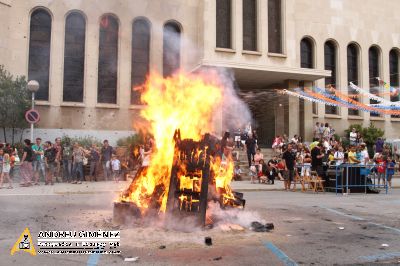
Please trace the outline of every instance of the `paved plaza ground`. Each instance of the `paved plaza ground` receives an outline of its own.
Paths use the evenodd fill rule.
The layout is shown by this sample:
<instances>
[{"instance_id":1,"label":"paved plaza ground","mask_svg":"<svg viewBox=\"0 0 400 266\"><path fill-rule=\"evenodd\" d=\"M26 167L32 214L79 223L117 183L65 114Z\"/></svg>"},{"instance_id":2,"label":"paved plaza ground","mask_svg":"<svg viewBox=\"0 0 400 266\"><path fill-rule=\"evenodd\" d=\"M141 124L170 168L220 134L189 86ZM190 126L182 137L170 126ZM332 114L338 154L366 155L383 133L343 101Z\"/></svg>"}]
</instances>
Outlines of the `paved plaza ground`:
<instances>
[{"instance_id":1,"label":"paved plaza ground","mask_svg":"<svg viewBox=\"0 0 400 266\"><path fill-rule=\"evenodd\" d=\"M4 189L0 190L0 200L2 207L2 214L0 218L0 244L1 248L0 259L2 265L119 265L123 264L156 265L336 265L373 264L377 263L400 264L400 224L398 207L400 206L400 189L391 189L388 194L352 194L345 196L333 193L291 192L282 191L282 182L275 185L252 184L248 181L233 182L233 188L243 192L247 201L245 211L236 211L237 222L243 225L255 220L274 223L276 229L267 233L258 233L245 228L241 231L230 225L231 220L223 221L212 229L204 230L185 228L178 223L172 228L167 229L154 225L135 227L126 225L118 227L112 223L113 200L117 198L118 192L127 186L127 182L114 183L110 182L85 183L80 185L64 184L26 188ZM109 230L119 228L121 232L121 255L102 255L94 258L90 255L38 255L32 258L28 253L20 252L10 257L10 249L25 227L29 227L35 243L39 230ZM204 245L205 236L212 236L213 246ZM124 262L125 257L139 257L138 262ZM166 249L159 249L163 244Z\"/></svg>"}]
</instances>

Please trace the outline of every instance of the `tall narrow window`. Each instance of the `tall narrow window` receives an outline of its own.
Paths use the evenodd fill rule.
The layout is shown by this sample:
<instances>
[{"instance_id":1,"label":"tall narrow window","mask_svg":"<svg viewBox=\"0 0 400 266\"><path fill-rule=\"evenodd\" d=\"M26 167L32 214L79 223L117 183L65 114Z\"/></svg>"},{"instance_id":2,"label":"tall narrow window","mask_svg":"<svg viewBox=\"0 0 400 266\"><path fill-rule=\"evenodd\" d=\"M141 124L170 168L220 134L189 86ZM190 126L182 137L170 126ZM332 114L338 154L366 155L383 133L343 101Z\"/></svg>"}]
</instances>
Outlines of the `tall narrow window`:
<instances>
[{"instance_id":1,"label":"tall narrow window","mask_svg":"<svg viewBox=\"0 0 400 266\"><path fill-rule=\"evenodd\" d=\"M147 20L143 19L138 19L133 22L132 28L132 57L131 62L132 66L131 75L131 85L132 89L131 94L131 104L140 104L140 91L136 87L141 84L145 82L146 77L149 71L150 49L150 26Z\"/></svg>"},{"instance_id":2,"label":"tall narrow window","mask_svg":"<svg viewBox=\"0 0 400 266\"><path fill-rule=\"evenodd\" d=\"M216 0L216 47L223 48L232 48L231 43L231 0Z\"/></svg>"},{"instance_id":3,"label":"tall narrow window","mask_svg":"<svg viewBox=\"0 0 400 266\"><path fill-rule=\"evenodd\" d=\"M347 46L347 66L348 86L351 81L354 85L359 85L359 73L358 69L359 59L359 50L356 44L352 43ZM350 87L348 87L348 94L350 95L354 95L354 97L349 97L356 101L359 101L359 97L357 91L356 91ZM355 116L359 116L359 111L354 109L348 109L348 114L351 115Z\"/></svg>"},{"instance_id":4,"label":"tall narrow window","mask_svg":"<svg viewBox=\"0 0 400 266\"><path fill-rule=\"evenodd\" d=\"M164 25L163 36L163 73L164 77L169 76L179 69L180 65L180 41L181 37L180 35L181 33L178 23L170 22Z\"/></svg>"},{"instance_id":5,"label":"tall narrow window","mask_svg":"<svg viewBox=\"0 0 400 266\"><path fill-rule=\"evenodd\" d=\"M389 54L389 58L390 78L390 86L395 89L397 90L395 91L391 91L391 94L390 92L391 97L390 98L392 102L397 101L399 101L400 99L398 92L399 86L399 53L396 49L392 49ZM392 117L396 118L400 118L400 116L398 115L392 115Z\"/></svg>"},{"instance_id":6,"label":"tall narrow window","mask_svg":"<svg viewBox=\"0 0 400 266\"><path fill-rule=\"evenodd\" d=\"M328 93L330 93L330 89L332 88L336 88L336 80L337 70L336 57L337 59L336 52L336 45L331 41L327 41L324 46L324 60L325 70L330 70L331 72L331 76L326 78L325 79L325 89L326 87ZM338 114L338 108L335 106L330 106L326 105L325 108L325 113L328 114Z\"/></svg>"},{"instance_id":7,"label":"tall narrow window","mask_svg":"<svg viewBox=\"0 0 400 266\"><path fill-rule=\"evenodd\" d=\"M36 95L36 100L49 100L49 79L50 57L50 48L51 34L52 20L50 15L45 9L37 9L31 14L30 28L29 51L28 80L38 80L40 88Z\"/></svg>"},{"instance_id":8,"label":"tall narrow window","mask_svg":"<svg viewBox=\"0 0 400 266\"><path fill-rule=\"evenodd\" d=\"M301 68L313 68L313 45L310 39L306 38L303 38L301 41L300 45L301 63Z\"/></svg>"},{"instance_id":9,"label":"tall narrow window","mask_svg":"<svg viewBox=\"0 0 400 266\"><path fill-rule=\"evenodd\" d=\"M377 95L380 93L379 83L376 77L380 77L379 60L379 51L377 47L373 46L369 48L369 75L370 93ZM370 100L370 104L377 104L378 102L374 100ZM375 113L370 113L370 116L379 116L379 114Z\"/></svg>"},{"instance_id":10,"label":"tall narrow window","mask_svg":"<svg viewBox=\"0 0 400 266\"><path fill-rule=\"evenodd\" d=\"M108 103L113 104L117 103L117 84L118 62L118 32L119 28L117 19L110 15L105 15L101 18L100 25L100 34L99 51L98 74L98 94L97 98L99 103Z\"/></svg>"},{"instance_id":11,"label":"tall narrow window","mask_svg":"<svg viewBox=\"0 0 400 266\"><path fill-rule=\"evenodd\" d=\"M283 52L282 45L282 11L281 0L268 0L268 51L271 53L277 53L281 54Z\"/></svg>"},{"instance_id":12,"label":"tall narrow window","mask_svg":"<svg viewBox=\"0 0 400 266\"><path fill-rule=\"evenodd\" d=\"M256 0L243 0L243 48L244 50L255 51L257 50L257 4Z\"/></svg>"},{"instance_id":13,"label":"tall narrow window","mask_svg":"<svg viewBox=\"0 0 400 266\"><path fill-rule=\"evenodd\" d=\"M68 102L83 102L84 76L85 47L85 30L86 24L85 19L79 12L73 12L67 16L66 20L65 31L64 61L63 94L63 101Z\"/></svg>"}]
</instances>

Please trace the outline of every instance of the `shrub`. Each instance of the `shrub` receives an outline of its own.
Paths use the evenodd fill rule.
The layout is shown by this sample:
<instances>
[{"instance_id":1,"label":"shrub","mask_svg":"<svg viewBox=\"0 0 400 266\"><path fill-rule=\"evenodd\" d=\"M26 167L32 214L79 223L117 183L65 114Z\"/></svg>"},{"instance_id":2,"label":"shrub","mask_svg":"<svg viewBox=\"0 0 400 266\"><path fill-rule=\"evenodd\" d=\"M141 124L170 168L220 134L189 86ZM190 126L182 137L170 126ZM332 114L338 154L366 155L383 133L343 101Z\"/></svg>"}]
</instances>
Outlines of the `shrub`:
<instances>
[{"instance_id":1,"label":"shrub","mask_svg":"<svg viewBox=\"0 0 400 266\"><path fill-rule=\"evenodd\" d=\"M123 146L127 147L131 149L139 145L141 145L145 144L146 136L142 131L139 131L139 132L130 136L118 139L117 142L117 146Z\"/></svg>"},{"instance_id":2,"label":"shrub","mask_svg":"<svg viewBox=\"0 0 400 266\"><path fill-rule=\"evenodd\" d=\"M63 135L62 139L61 140L62 144L64 144L69 140L70 143L72 144L76 142L78 142L82 147L86 147L87 148L92 146L92 144L96 144L97 146L101 146L102 144L101 140L97 139L97 138L92 136L74 137L70 137L67 135Z\"/></svg>"}]
</instances>

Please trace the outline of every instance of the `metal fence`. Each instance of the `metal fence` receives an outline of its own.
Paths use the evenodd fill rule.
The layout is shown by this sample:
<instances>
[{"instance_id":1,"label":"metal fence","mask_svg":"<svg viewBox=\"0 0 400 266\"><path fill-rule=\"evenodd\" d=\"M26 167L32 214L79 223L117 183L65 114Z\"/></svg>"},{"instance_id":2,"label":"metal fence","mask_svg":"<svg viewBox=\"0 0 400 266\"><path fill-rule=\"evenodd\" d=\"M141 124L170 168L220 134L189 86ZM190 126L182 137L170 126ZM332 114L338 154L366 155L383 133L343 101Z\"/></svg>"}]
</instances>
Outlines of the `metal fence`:
<instances>
[{"instance_id":1,"label":"metal fence","mask_svg":"<svg viewBox=\"0 0 400 266\"><path fill-rule=\"evenodd\" d=\"M360 164L342 164L335 167L336 176L336 185L335 190L337 195L340 190L344 194L349 194L352 189L357 191L364 190L364 193L370 192L374 192L378 193L378 190L384 189L387 194L388 192L388 178L387 169L385 169L385 172L381 174L377 172L377 165L371 164L364 165Z\"/></svg>"}]
</instances>

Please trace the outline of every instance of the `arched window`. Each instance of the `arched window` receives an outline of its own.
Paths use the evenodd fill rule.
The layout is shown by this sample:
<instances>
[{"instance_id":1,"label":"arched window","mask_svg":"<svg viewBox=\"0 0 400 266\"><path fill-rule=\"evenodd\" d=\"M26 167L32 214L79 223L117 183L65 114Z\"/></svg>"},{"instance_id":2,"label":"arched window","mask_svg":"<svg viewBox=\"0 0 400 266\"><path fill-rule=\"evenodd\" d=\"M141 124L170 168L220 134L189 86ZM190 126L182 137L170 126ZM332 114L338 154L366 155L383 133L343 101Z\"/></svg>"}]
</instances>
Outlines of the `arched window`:
<instances>
[{"instance_id":1,"label":"arched window","mask_svg":"<svg viewBox=\"0 0 400 266\"><path fill-rule=\"evenodd\" d=\"M134 88L141 84L145 82L146 77L149 71L150 49L150 25L148 21L144 19L138 19L133 22L132 27L132 55L131 62L132 66L131 75L131 104L140 104L140 91Z\"/></svg>"},{"instance_id":2,"label":"arched window","mask_svg":"<svg viewBox=\"0 0 400 266\"><path fill-rule=\"evenodd\" d=\"M180 47L181 31L178 24L174 22L169 22L164 25L163 36L163 76L165 77L169 76L179 69L180 65Z\"/></svg>"},{"instance_id":3,"label":"arched window","mask_svg":"<svg viewBox=\"0 0 400 266\"><path fill-rule=\"evenodd\" d=\"M389 58L390 78L390 85L391 87L398 88L399 86L399 51L392 49L389 54ZM398 95L394 97L391 97L391 101L399 101L399 97Z\"/></svg>"},{"instance_id":4,"label":"arched window","mask_svg":"<svg viewBox=\"0 0 400 266\"><path fill-rule=\"evenodd\" d=\"M331 72L331 76L325 78L325 87L329 89L331 87L336 88L337 63L336 60L337 57L336 52L336 45L331 41L326 41L324 47L324 60L325 70L330 70ZM335 106L330 106L326 105L325 108L325 113L328 114L338 114L338 108Z\"/></svg>"},{"instance_id":5,"label":"arched window","mask_svg":"<svg viewBox=\"0 0 400 266\"><path fill-rule=\"evenodd\" d=\"M243 0L243 50L256 51L257 49L257 4L256 0Z\"/></svg>"},{"instance_id":6,"label":"arched window","mask_svg":"<svg viewBox=\"0 0 400 266\"><path fill-rule=\"evenodd\" d=\"M223 48L232 48L231 43L231 0L216 0L216 47Z\"/></svg>"},{"instance_id":7,"label":"arched window","mask_svg":"<svg viewBox=\"0 0 400 266\"><path fill-rule=\"evenodd\" d=\"M281 54L283 52L282 45L282 9L281 0L268 0L268 51L271 53L277 53Z\"/></svg>"},{"instance_id":8,"label":"arched window","mask_svg":"<svg viewBox=\"0 0 400 266\"><path fill-rule=\"evenodd\" d=\"M99 103L108 103L113 104L117 103L117 84L118 62L118 35L119 27L117 19L111 15L104 15L100 21L100 33L99 50L98 73L98 94L97 98Z\"/></svg>"},{"instance_id":9,"label":"arched window","mask_svg":"<svg viewBox=\"0 0 400 266\"><path fill-rule=\"evenodd\" d=\"M357 45L353 43L352 43L347 46L347 68L348 84L351 82L355 84L355 85L359 85L359 50ZM357 116L359 115L359 111L354 109L348 109L348 114L350 115ZM359 94L354 90L350 87L348 87L348 94L350 95L354 95ZM355 96L356 97L352 97L353 100L359 101L359 97Z\"/></svg>"},{"instance_id":10,"label":"arched window","mask_svg":"<svg viewBox=\"0 0 400 266\"><path fill-rule=\"evenodd\" d=\"M392 49L389 54L389 62L390 82L390 86L394 88L399 89L399 51L395 49ZM391 101L399 101L400 99L399 94L391 94L391 98L390 96ZM392 117L396 118L400 118L400 116L398 115L392 115Z\"/></svg>"},{"instance_id":11,"label":"arched window","mask_svg":"<svg viewBox=\"0 0 400 266\"><path fill-rule=\"evenodd\" d=\"M380 68L379 63L380 57L378 48L375 46L373 46L369 48L369 75L370 93L377 94L381 93L380 92L379 83L376 77L380 77ZM370 104L374 104L378 103L378 102L374 100L370 100ZM379 114L374 113L370 113L371 116L379 116Z\"/></svg>"},{"instance_id":12,"label":"arched window","mask_svg":"<svg viewBox=\"0 0 400 266\"><path fill-rule=\"evenodd\" d=\"M301 68L313 68L313 45L310 39L306 38L303 38L301 41L300 45L301 63Z\"/></svg>"},{"instance_id":13,"label":"arched window","mask_svg":"<svg viewBox=\"0 0 400 266\"><path fill-rule=\"evenodd\" d=\"M78 12L73 12L68 15L66 19L65 32L64 61L63 96L63 101L68 102L83 102L84 76L85 48L85 36L86 22L84 17Z\"/></svg>"},{"instance_id":14,"label":"arched window","mask_svg":"<svg viewBox=\"0 0 400 266\"><path fill-rule=\"evenodd\" d=\"M28 80L38 80L40 88L36 95L36 100L49 100L49 80L50 58L50 47L51 35L52 19L49 13L43 9L37 9L31 14L30 28L29 51Z\"/></svg>"}]
</instances>

